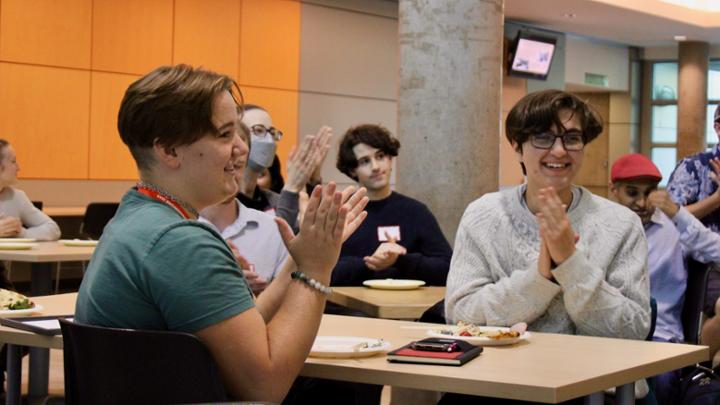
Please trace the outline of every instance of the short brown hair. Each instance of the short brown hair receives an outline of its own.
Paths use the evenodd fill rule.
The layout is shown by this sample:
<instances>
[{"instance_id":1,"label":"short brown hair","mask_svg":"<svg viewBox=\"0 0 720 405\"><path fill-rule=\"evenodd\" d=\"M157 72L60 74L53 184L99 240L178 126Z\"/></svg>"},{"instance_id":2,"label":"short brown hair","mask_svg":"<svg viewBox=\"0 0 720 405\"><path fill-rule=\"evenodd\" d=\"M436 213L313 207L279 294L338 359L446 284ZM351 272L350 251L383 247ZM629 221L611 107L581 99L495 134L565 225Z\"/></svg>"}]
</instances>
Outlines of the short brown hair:
<instances>
[{"instance_id":1,"label":"short brown hair","mask_svg":"<svg viewBox=\"0 0 720 405\"><path fill-rule=\"evenodd\" d=\"M382 151L386 154L393 157L397 156L400 146L400 142L392 136L389 130L380 125L370 124L365 124L350 128L344 135L340 143L336 167L343 173L355 180L358 178L351 173L358 167L358 163L353 150L355 146L362 143Z\"/></svg>"},{"instance_id":2,"label":"short brown hair","mask_svg":"<svg viewBox=\"0 0 720 405\"><path fill-rule=\"evenodd\" d=\"M505 129L506 137L511 143L515 142L519 147L529 139L531 135L545 132L554 126L559 130L565 129L558 114L562 110L568 110L572 112L573 116L577 116L580 124L584 143L589 143L601 133L603 128L602 120L598 113L588 104L573 94L559 90L550 89L531 93L522 98L510 111L505 122Z\"/></svg>"},{"instance_id":3,"label":"short brown hair","mask_svg":"<svg viewBox=\"0 0 720 405\"><path fill-rule=\"evenodd\" d=\"M237 103L241 104L242 96L237 83L227 76L210 71L181 64L174 66L161 66L131 84L126 91L118 115L118 130L123 141L129 148L140 170L149 168L152 160L148 151L156 143L167 148L191 144L200 139L205 133L218 131L212 123L213 105L216 96L224 91L229 91Z\"/></svg>"}]
</instances>

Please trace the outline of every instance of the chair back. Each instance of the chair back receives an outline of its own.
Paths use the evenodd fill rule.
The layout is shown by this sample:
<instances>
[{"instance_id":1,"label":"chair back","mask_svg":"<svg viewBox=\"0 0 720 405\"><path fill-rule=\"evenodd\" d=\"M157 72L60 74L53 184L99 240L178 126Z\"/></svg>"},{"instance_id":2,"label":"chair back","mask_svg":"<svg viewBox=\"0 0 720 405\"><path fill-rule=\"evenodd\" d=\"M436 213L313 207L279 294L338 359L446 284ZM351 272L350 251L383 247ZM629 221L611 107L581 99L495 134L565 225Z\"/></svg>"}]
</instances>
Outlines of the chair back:
<instances>
[{"instance_id":1,"label":"chair back","mask_svg":"<svg viewBox=\"0 0 720 405\"><path fill-rule=\"evenodd\" d=\"M435 304L424 312L418 320L418 322L433 323L445 324L446 322L444 308L444 298Z\"/></svg>"},{"instance_id":2,"label":"chair back","mask_svg":"<svg viewBox=\"0 0 720 405\"><path fill-rule=\"evenodd\" d=\"M158 404L220 402L227 399L217 367L206 346L194 335L180 332L154 331L109 328L87 325L61 319L60 322L64 343L65 404Z\"/></svg>"},{"instance_id":3,"label":"chair back","mask_svg":"<svg viewBox=\"0 0 720 405\"><path fill-rule=\"evenodd\" d=\"M118 209L119 203L98 202L92 202L87 205L83 220L80 226L80 236L97 240L100 238L106 225L113 217Z\"/></svg>"},{"instance_id":4,"label":"chair back","mask_svg":"<svg viewBox=\"0 0 720 405\"><path fill-rule=\"evenodd\" d=\"M685 295L683 310L681 317L685 342L691 344L698 344L705 303L708 276L712 270L713 265L698 262L689 258L687 262L688 278L687 287Z\"/></svg>"},{"instance_id":5,"label":"chair back","mask_svg":"<svg viewBox=\"0 0 720 405\"><path fill-rule=\"evenodd\" d=\"M42 210L43 208L43 201L32 201L33 206L39 210Z\"/></svg>"}]
</instances>

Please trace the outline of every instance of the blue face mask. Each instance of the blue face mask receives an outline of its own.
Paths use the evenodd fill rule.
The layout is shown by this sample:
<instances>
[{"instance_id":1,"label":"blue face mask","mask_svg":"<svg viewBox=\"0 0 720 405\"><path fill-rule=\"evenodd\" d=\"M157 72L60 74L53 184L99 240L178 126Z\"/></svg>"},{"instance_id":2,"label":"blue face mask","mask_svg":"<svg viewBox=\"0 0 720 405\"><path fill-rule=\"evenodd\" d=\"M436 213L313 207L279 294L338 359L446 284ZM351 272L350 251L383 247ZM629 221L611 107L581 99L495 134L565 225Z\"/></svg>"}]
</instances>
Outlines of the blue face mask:
<instances>
[{"instance_id":1,"label":"blue face mask","mask_svg":"<svg viewBox=\"0 0 720 405\"><path fill-rule=\"evenodd\" d=\"M251 136L251 148L248 160L248 168L256 172L261 172L271 166L276 152L277 147L275 142L271 136L258 137L253 134Z\"/></svg>"}]
</instances>

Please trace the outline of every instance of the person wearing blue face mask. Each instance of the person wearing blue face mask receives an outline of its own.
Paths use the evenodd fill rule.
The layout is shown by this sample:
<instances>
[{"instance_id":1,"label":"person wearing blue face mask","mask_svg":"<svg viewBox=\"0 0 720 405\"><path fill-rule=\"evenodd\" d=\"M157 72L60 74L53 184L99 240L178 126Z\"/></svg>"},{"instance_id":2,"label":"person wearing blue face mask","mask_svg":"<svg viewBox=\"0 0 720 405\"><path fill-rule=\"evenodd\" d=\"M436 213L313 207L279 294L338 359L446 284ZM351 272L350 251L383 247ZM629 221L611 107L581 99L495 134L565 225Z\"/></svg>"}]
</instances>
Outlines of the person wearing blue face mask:
<instances>
[{"instance_id":1,"label":"person wearing blue face mask","mask_svg":"<svg viewBox=\"0 0 720 405\"><path fill-rule=\"evenodd\" d=\"M293 148L287 161L288 178L283 188L279 194L269 190L262 190L257 183L261 173L272 165L277 148L277 142L282 139L282 131L274 127L270 114L262 107L251 104L244 104L239 111L242 115L242 122L250 129L251 139L251 150L247 165L237 197L243 205L281 217L297 230L299 207L299 192L303 190L307 183L320 183L320 169L329 148L329 142L332 135L332 129L326 126L321 127L316 135L308 135L303 139L298 148Z\"/></svg>"}]
</instances>

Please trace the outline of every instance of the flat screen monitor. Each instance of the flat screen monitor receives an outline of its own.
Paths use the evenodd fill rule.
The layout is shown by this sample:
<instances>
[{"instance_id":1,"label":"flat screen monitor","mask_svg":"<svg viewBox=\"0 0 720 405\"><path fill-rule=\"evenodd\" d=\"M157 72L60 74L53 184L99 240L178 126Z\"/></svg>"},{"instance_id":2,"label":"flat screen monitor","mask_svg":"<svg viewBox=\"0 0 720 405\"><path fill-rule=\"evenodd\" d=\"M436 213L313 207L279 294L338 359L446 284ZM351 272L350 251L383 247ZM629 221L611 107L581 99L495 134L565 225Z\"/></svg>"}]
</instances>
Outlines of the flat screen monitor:
<instances>
[{"instance_id":1,"label":"flat screen monitor","mask_svg":"<svg viewBox=\"0 0 720 405\"><path fill-rule=\"evenodd\" d=\"M556 39L527 34L520 32L516 41L513 54L511 59L508 74L542 80L547 78L551 65L556 45Z\"/></svg>"}]
</instances>

